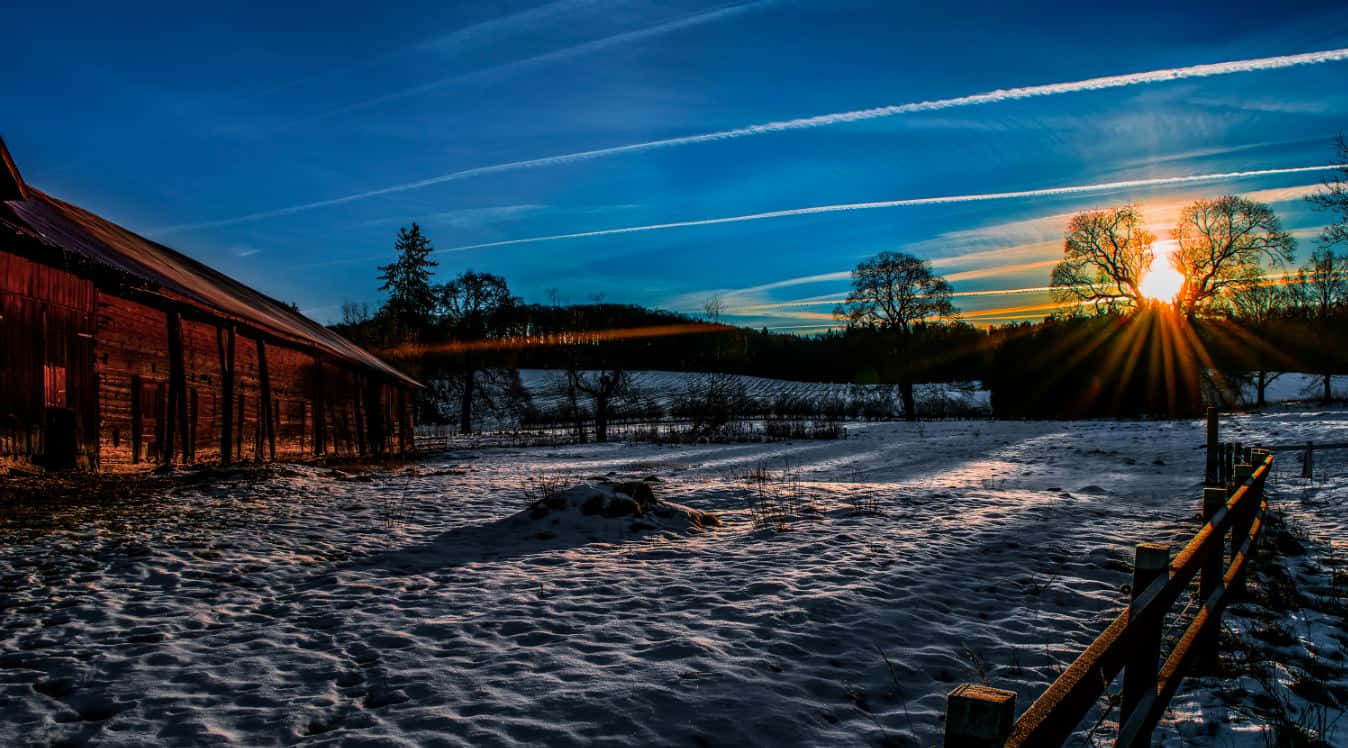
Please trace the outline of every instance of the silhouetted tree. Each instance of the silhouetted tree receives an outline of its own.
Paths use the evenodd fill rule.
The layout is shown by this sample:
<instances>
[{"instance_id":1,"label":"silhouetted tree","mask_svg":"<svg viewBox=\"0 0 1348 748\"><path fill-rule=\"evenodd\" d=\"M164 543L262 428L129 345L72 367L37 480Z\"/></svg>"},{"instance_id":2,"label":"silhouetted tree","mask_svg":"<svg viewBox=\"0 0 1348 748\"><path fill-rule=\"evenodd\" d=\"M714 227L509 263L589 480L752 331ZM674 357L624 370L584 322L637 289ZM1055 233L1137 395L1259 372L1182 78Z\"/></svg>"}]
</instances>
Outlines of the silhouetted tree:
<instances>
[{"instance_id":1,"label":"silhouetted tree","mask_svg":"<svg viewBox=\"0 0 1348 748\"><path fill-rule=\"evenodd\" d=\"M1257 280L1265 266L1290 262L1294 254L1294 240L1282 227L1274 211L1266 205L1237 196L1228 195L1212 200L1198 200L1182 210L1179 221L1172 234L1179 245L1174 260L1186 279L1178 301L1190 317L1218 304L1231 288Z\"/></svg>"},{"instance_id":2,"label":"silhouetted tree","mask_svg":"<svg viewBox=\"0 0 1348 748\"><path fill-rule=\"evenodd\" d=\"M1066 304L1089 304L1098 313L1138 308L1144 301L1139 286L1142 275L1151 265L1153 258L1151 246L1156 237L1144 228L1141 213L1134 205L1126 205L1118 208L1080 212L1071 218L1066 234L1063 260L1054 268L1051 278L1051 293L1054 300Z\"/></svg>"},{"instance_id":3,"label":"silhouetted tree","mask_svg":"<svg viewBox=\"0 0 1348 748\"><path fill-rule=\"evenodd\" d=\"M1261 407L1266 404L1266 387L1281 375L1276 370L1289 359L1272 341L1276 335L1274 324L1286 316L1292 305L1291 295L1286 286L1257 273L1241 284L1231 287L1229 295L1232 316L1244 329L1240 348L1247 353L1245 364L1253 369L1256 394L1256 405Z\"/></svg>"},{"instance_id":4,"label":"silhouetted tree","mask_svg":"<svg viewBox=\"0 0 1348 748\"><path fill-rule=\"evenodd\" d=\"M1316 360L1319 364L1322 381L1322 400L1327 403L1332 399L1331 379L1339 356L1333 351L1331 338L1340 314L1348 304L1348 256L1338 254L1326 247L1314 251L1306 265L1299 269L1295 281L1290 287L1295 301L1315 327L1318 346Z\"/></svg>"},{"instance_id":5,"label":"silhouetted tree","mask_svg":"<svg viewBox=\"0 0 1348 748\"><path fill-rule=\"evenodd\" d=\"M620 368L607 368L593 372L588 372L572 369L567 371L572 387L590 397L594 405L595 435L597 442L607 442L608 426L612 412L614 400L627 392L630 385L630 379L626 371Z\"/></svg>"},{"instance_id":6,"label":"silhouetted tree","mask_svg":"<svg viewBox=\"0 0 1348 748\"><path fill-rule=\"evenodd\" d=\"M341 306L341 315L342 319L340 324L347 326L355 326L364 324L368 322L372 316L368 304L363 302L359 303L347 300L343 302Z\"/></svg>"},{"instance_id":7,"label":"silhouetted tree","mask_svg":"<svg viewBox=\"0 0 1348 748\"><path fill-rule=\"evenodd\" d=\"M1327 247L1348 243L1348 143L1341 132L1335 142L1338 172L1324 181L1322 190L1307 197L1309 201L1320 209L1338 214L1336 220L1322 228L1320 240L1322 246Z\"/></svg>"},{"instance_id":8,"label":"silhouetted tree","mask_svg":"<svg viewBox=\"0 0 1348 748\"><path fill-rule=\"evenodd\" d=\"M916 420L916 405L913 394L914 370L908 349L916 327L927 320L953 317L957 312L951 301L952 291L949 282L933 273L929 263L908 253L884 252L858 264L852 273L852 288L843 304L835 308L835 316L848 322L849 326L878 330L895 339L901 393L906 419Z\"/></svg>"},{"instance_id":9,"label":"silhouetted tree","mask_svg":"<svg viewBox=\"0 0 1348 748\"><path fill-rule=\"evenodd\" d=\"M472 345L510 333L513 313L519 305L518 299L510 295L506 281L500 276L468 270L438 289L438 311L450 336L457 341L469 344L460 350L460 375L462 384L460 410L460 433L471 434L473 405L482 358Z\"/></svg>"},{"instance_id":10,"label":"silhouetted tree","mask_svg":"<svg viewBox=\"0 0 1348 748\"><path fill-rule=\"evenodd\" d=\"M389 293L386 310L397 318L412 331L421 331L429 324L436 305L436 295L431 284L432 271L438 264L429 258L432 248L430 241L422 234L418 224L414 221L410 227L400 228L395 244L396 258L392 263L379 266L379 278L383 283L379 290Z\"/></svg>"}]
</instances>

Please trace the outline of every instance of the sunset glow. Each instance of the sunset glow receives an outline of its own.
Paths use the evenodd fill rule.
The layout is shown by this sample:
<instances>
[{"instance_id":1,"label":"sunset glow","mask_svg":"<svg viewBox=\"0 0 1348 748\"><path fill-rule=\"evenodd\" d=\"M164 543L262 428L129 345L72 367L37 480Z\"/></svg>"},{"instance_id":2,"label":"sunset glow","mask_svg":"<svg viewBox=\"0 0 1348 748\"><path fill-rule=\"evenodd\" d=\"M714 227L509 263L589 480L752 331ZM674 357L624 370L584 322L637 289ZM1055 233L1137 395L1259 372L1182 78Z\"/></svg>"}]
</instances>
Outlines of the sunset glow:
<instances>
[{"instance_id":1,"label":"sunset glow","mask_svg":"<svg viewBox=\"0 0 1348 748\"><path fill-rule=\"evenodd\" d=\"M1138 285L1139 292L1146 298L1157 301L1171 303L1178 296L1184 285L1185 277L1175 266L1173 256L1178 247L1177 243L1171 240L1154 242L1152 246L1153 258L1151 266L1142 276Z\"/></svg>"}]
</instances>

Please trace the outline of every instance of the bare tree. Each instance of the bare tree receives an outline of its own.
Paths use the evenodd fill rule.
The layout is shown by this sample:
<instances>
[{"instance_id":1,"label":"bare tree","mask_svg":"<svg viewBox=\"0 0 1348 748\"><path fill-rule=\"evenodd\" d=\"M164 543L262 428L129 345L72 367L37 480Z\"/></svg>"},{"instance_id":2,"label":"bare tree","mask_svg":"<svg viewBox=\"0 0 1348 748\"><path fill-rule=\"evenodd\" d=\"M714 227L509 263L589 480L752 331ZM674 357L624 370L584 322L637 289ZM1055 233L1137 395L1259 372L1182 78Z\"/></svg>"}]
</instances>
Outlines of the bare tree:
<instances>
[{"instance_id":1,"label":"bare tree","mask_svg":"<svg viewBox=\"0 0 1348 748\"><path fill-rule=\"evenodd\" d=\"M945 279L933 273L929 263L908 253L885 252L858 264L852 273L852 288L843 304L834 309L835 317L846 320L850 326L870 328L895 336L900 369L900 387L906 419L915 421L916 413L913 392L913 369L906 350L914 334L915 326L929 320L939 320L955 316L957 311L951 301L952 289Z\"/></svg>"},{"instance_id":2,"label":"bare tree","mask_svg":"<svg viewBox=\"0 0 1348 748\"><path fill-rule=\"evenodd\" d=\"M347 300L343 302L341 306L341 324L347 326L361 325L369 321L372 317L368 303L359 303Z\"/></svg>"},{"instance_id":3,"label":"bare tree","mask_svg":"<svg viewBox=\"0 0 1348 748\"><path fill-rule=\"evenodd\" d=\"M594 404L595 438L597 442L606 442L608 435L608 424L611 417L613 401L629 392L630 380L626 371L621 368L613 368L590 373L579 371L573 367L568 369L567 373L572 388L589 396Z\"/></svg>"},{"instance_id":4,"label":"bare tree","mask_svg":"<svg viewBox=\"0 0 1348 748\"><path fill-rule=\"evenodd\" d=\"M1178 300L1190 316L1219 304L1230 289L1258 278L1266 264L1275 265L1291 261L1294 254L1294 240L1282 227L1274 211L1266 205L1228 194L1213 200L1199 200L1184 208L1172 234L1179 246L1175 256L1176 264L1187 280Z\"/></svg>"},{"instance_id":5,"label":"bare tree","mask_svg":"<svg viewBox=\"0 0 1348 748\"><path fill-rule=\"evenodd\" d=\"M710 296L704 301L703 306L704 314L711 323L715 324L719 324L725 308L723 297L719 294L715 294Z\"/></svg>"},{"instance_id":6,"label":"bare tree","mask_svg":"<svg viewBox=\"0 0 1348 748\"><path fill-rule=\"evenodd\" d=\"M1142 216L1136 206L1127 205L1119 208L1081 212L1072 217L1066 233L1063 259L1053 270L1051 280L1052 296L1055 301L1066 304L1090 304L1097 312L1116 311L1138 307L1144 302L1139 287L1141 277L1151 265L1153 258L1151 246L1156 237L1144 228Z\"/></svg>"},{"instance_id":7,"label":"bare tree","mask_svg":"<svg viewBox=\"0 0 1348 748\"><path fill-rule=\"evenodd\" d=\"M1334 358L1328 350L1330 336L1338 314L1348 305L1348 256L1336 253L1326 247L1313 252L1307 264L1298 270L1296 280L1290 287L1295 301L1313 321L1317 330L1321 352L1319 358L1325 364L1320 373L1322 380L1322 400L1327 403L1332 400L1331 382Z\"/></svg>"},{"instance_id":8,"label":"bare tree","mask_svg":"<svg viewBox=\"0 0 1348 748\"><path fill-rule=\"evenodd\" d=\"M475 342L508 333L509 313L518 306L518 300L510 294L505 280L500 276L468 270L438 289L439 311L450 333L456 340ZM480 369L479 358L466 349L462 354L460 420L460 433L471 433L476 380Z\"/></svg>"},{"instance_id":9,"label":"bare tree","mask_svg":"<svg viewBox=\"0 0 1348 748\"><path fill-rule=\"evenodd\" d=\"M1323 190L1307 197L1309 201L1320 209L1337 213L1336 221L1322 228L1320 240L1322 246L1327 247L1348 243L1348 143L1341 132L1335 142L1338 172L1324 181Z\"/></svg>"},{"instance_id":10,"label":"bare tree","mask_svg":"<svg viewBox=\"0 0 1348 748\"><path fill-rule=\"evenodd\" d=\"M1272 369L1288 358L1269 342L1272 337L1270 323L1286 314L1292 304L1292 296L1287 287L1276 280L1256 274L1243 283L1233 286L1229 295L1232 313L1256 338L1244 347L1250 351L1255 372L1256 405L1261 407L1266 404L1266 387L1282 375Z\"/></svg>"}]
</instances>

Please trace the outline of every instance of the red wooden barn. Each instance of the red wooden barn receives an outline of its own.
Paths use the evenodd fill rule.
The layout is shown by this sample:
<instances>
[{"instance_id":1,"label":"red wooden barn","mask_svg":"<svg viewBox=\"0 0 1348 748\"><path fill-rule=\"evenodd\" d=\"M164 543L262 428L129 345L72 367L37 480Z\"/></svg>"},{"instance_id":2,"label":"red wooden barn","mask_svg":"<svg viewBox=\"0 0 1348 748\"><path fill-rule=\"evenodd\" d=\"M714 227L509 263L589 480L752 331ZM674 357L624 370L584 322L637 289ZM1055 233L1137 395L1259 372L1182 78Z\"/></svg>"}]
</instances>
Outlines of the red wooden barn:
<instances>
[{"instance_id":1,"label":"red wooden barn","mask_svg":"<svg viewBox=\"0 0 1348 748\"><path fill-rule=\"evenodd\" d=\"M294 459L327 454L353 455L401 452L412 449L412 390L421 386L349 341L278 302L186 256L25 184L0 140L0 400L0 459L107 470L206 461Z\"/></svg>"}]
</instances>

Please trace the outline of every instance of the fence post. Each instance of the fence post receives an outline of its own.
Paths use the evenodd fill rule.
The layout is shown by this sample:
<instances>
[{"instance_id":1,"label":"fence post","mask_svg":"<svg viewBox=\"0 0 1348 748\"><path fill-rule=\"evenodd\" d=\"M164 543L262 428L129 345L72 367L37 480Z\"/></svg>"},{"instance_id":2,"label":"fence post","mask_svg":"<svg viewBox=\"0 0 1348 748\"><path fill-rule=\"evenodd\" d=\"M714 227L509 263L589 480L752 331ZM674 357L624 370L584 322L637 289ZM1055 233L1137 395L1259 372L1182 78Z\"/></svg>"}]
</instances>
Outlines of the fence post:
<instances>
[{"instance_id":1,"label":"fence post","mask_svg":"<svg viewBox=\"0 0 1348 748\"><path fill-rule=\"evenodd\" d=\"M944 744L947 748L1001 748L1010 734L1015 714L1015 692L967 683L958 686L947 694L946 717Z\"/></svg>"},{"instance_id":2,"label":"fence post","mask_svg":"<svg viewBox=\"0 0 1348 748\"><path fill-rule=\"evenodd\" d=\"M1213 544L1203 557L1200 566L1200 601L1206 603L1212 593L1222 585L1225 551L1225 537L1219 533L1214 533ZM1218 662L1218 642L1220 631L1220 616L1214 616L1198 643L1198 671L1208 673L1215 672ZM1227 488L1205 488L1203 494L1203 513L1205 522L1210 522L1216 513L1225 505L1228 495Z\"/></svg>"},{"instance_id":3,"label":"fence post","mask_svg":"<svg viewBox=\"0 0 1348 748\"><path fill-rule=\"evenodd\" d=\"M1146 612L1145 619L1130 619L1130 627L1136 626L1125 667L1119 724L1125 725L1147 693L1155 693L1165 609L1155 609ZM1161 577L1168 577L1170 565L1170 545L1157 543L1141 543L1136 548L1131 594L1133 604L1153 581ZM1135 616L1144 611L1130 610L1130 616Z\"/></svg>"},{"instance_id":4,"label":"fence post","mask_svg":"<svg viewBox=\"0 0 1348 748\"><path fill-rule=\"evenodd\" d=\"M1230 532L1230 552L1233 560L1241 545L1248 536L1258 504L1257 489L1252 485L1240 504L1235 509ZM1248 457L1241 455L1241 461L1234 468L1234 483L1238 487L1245 483L1252 475L1254 466L1248 462ZM1245 576L1243 571L1233 579L1228 592L1235 598L1243 597L1246 593Z\"/></svg>"},{"instance_id":5,"label":"fence post","mask_svg":"<svg viewBox=\"0 0 1348 748\"><path fill-rule=\"evenodd\" d=\"M1207 449L1204 486L1215 486L1219 485L1218 453L1220 449L1220 445L1218 441L1218 408L1209 406L1206 411Z\"/></svg>"},{"instance_id":6,"label":"fence post","mask_svg":"<svg viewBox=\"0 0 1348 748\"><path fill-rule=\"evenodd\" d=\"M1254 448L1251 452L1251 464L1256 469L1264 463L1271 453L1271 450L1266 448Z\"/></svg>"},{"instance_id":7,"label":"fence post","mask_svg":"<svg viewBox=\"0 0 1348 748\"><path fill-rule=\"evenodd\" d=\"M1308 441L1303 455L1302 478L1307 479L1313 478L1313 441Z\"/></svg>"}]
</instances>

